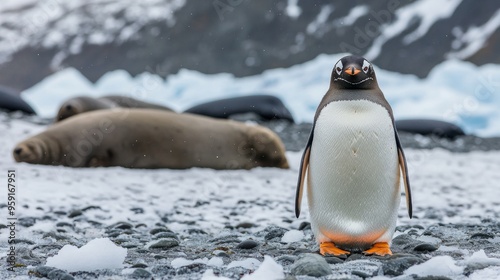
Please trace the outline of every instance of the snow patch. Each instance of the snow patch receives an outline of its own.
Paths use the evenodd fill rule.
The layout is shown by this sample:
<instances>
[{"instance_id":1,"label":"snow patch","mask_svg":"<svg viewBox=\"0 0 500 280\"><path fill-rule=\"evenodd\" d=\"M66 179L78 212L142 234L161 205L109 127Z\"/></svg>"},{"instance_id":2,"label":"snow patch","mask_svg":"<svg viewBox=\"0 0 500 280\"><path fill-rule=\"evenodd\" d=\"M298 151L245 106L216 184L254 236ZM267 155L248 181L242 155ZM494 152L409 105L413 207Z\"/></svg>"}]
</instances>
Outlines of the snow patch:
<instances>
[{"instance_id":1,"label":"snow patch","mask_svg":"<svg viewBox=\"0 0 500 280\"><path fill-rule=\"evenodd\" d=\"M302 231L298 230L289 230L291 231L287 231L283 236L281 240L281 242L288 243L298 242L302 240L304 238L304 234Z\"/></svg>"},{"instance_id":2,"label":"snow patch","mask_svg":"<svg viewBox=\"0 0 500 280\"><path fill-rule=\"evenodd\" d=\"M416 18L418 21L418 26L414 31L403 38L403 43L409 44L425 35L431 26L438 20L450 17L461 2L463 0L451 0L441 1L439 4L439 8L436 8L436 0L422 0L414 2L396 10L395 15L396 19L381 26L381 33L374 41L370 48L364 56L371 61L377 58L381 51L383 45L391 39L403 33ZM375 13L381 18L389 16L388 21L393 17L388 10L383 10ZM382 16L383 13L387 16Z\"/></svg>"},{"instance_id":3,"label":"snow patch","mask_svg":"<svg viewBox=\"0 0 500 280\"><path fill-rule=\"evenodd\" d=\"M447 54L447 58L463 59L467 59L478 51L485 46L486 41L490 38L493 33L500 28L500 8L491 19L482 26L477 26L469 27L467 31L464 33L458 28L453 30L452 34L454 34L456 38L452 43L453 49L460 49Z\"/></svg>"},{"instance_id":4,"label":"snow patch","mask_svg":"<svg viewBox=\"0 0 500 280\"><path fill-rule=\"evenodd\" d=\"M92 271L100 269L108 269L123 268L123 263L127 254L127 249L117 246L108 238L96 238L80 248L72 245L65 245L55 256L47 258L47 263L45 265L65 270L69 272L84 271Z\"/></svg>"},{"instance_id":5,"label":"snow patch","mask_svg":"<svg viewBox=\"0 0 500 280\"><path fill-rule=\"evenodd\" d=\"M456 265L453 259L449 256L436 256L425 262L411 267L404 272L404 274L409 275L414 274L420 276L443 276L458 275L462 273L464 268Z\"/></svg>"},{"instance_id":6,"label":"snow patch","mask_svg":"<svg viewBox=\"0 0 500 280\"><path fill-rule=\"evenodd\" d=\"M264 260L257 270L250 274L242 277L241 280L260 280L264 279L269 280L273 280L284 279L285 275L282 266L276 263L272 257L268 256L264 256Z\"/></svg>"}]
</instances>

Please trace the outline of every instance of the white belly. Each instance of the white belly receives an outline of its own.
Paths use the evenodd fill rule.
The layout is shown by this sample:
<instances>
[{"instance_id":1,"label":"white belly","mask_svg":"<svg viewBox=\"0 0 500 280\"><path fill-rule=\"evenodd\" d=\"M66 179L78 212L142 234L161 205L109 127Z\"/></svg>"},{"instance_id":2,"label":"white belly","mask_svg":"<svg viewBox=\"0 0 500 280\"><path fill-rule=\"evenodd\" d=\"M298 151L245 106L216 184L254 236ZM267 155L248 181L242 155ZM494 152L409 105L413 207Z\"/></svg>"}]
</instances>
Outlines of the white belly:
<instances>
[{"instance_id":1,"label":"white belly","mask_svg":"<svg viewBox=\"0 0 500 280\"><path fill-rule=\"evenodd\" d=\"M321 112L316 122L310 157L308 179L308 198L313 231L320 242L331 241L345 247L365 247L377 242L390 242L395 227L400 199L398 155L393 125L389 114L385 108L375 103L363 100L364 101L339 101L328 104Z\"/></svg>"}]
</instances>

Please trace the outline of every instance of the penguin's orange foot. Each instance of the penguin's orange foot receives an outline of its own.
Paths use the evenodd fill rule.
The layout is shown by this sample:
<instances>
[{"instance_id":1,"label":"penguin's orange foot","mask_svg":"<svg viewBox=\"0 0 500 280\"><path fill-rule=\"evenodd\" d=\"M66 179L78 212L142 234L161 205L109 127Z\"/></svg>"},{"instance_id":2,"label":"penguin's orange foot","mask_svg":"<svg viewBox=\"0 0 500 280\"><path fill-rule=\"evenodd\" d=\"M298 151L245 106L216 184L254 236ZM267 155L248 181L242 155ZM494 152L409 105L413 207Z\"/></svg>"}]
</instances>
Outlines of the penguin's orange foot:
<instances>
[{"instance_id":1,"label":"penguin's orange foot","mask_svg":"<svg viewBox=\"0 0 500 280\"><path fill-rule=\"evenodd\" d=\"M346 251L339 248L334 245L334 243L330 242L322 242L324 243L320 243L320 254L324 256L325 255L344 256L348 255L351 253L348 251Z\"/></svg>"},{"instance_id":2,"label":"penguin's orange foot","mask_svg":"<svg viewBox=\"0 0 500 280\"><path fill-rule=\"evenodd\" d=\"M363 251L363 254L368 255L380 255L378 256L392 255L392 252L388 243L386 242L379 242L381 243L377 243L373 244L372 248L369 249L365 251Z\"/></svg>"}]
</instances>

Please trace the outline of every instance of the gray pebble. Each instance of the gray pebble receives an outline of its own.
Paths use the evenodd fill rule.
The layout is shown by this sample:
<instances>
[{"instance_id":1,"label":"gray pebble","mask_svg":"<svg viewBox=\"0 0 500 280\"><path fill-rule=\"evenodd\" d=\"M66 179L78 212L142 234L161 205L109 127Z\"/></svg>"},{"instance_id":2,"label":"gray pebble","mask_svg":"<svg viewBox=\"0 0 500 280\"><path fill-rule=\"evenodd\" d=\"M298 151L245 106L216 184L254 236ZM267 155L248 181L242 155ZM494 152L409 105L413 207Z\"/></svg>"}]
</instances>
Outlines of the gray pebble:
<instances>
[{"instance_id":1,"label":"gray pebble","mask_svg":"<svg viewBox=\"0 0 500 280\"><path fill-rule=\"evenodd\" d=\"M345 262L340 258L332 256L328 256L324 257L324 258L328 264L337 264Z\"/></svg>"},{"instance_id":2,"label":"gray pebble","mask_svg":"<svg viewBox=\"0 0 500 280\"><path fill-rule=\"evenodd\" d=\"M153 235L154 235L161 232L170 232L172 231L165 227L157 227L159 228L154 228L150 230L150 234Z\"/></svg>"},{"instance_id":3,"label":"gray pebble","mask_svg":"<svg viewBox=\"0 0 500 280\"><path fill-rule=\"evenodd\" d=\"M51 271L56 270L56 268L48 266L39 266L35 268L35 272L39 274L43 277L47 277L48 275Z\"/></svg>"},{"instance_id":4,"label":"gray pebble","mask_svg":"<svg viewBox=\"0 0 500 280\"><path fill-rule=\"evenodd\" d=\"M419 264L423 262L423 259L421 259L415 256L409 256L397 257L396 254L383 263L382 268L385 276L386 275L393 276L397 276L402 275L405 270L414 265Z\"/></svg>"},{"instance_id":5,"label":"gray pebble","mask_svg":"<svg viewBox=\"0 0 500 280\"><path fill-rule=\"evenodd\" d=\"M117 222L117 223L111 226L110 227L114 229L119 229L126 230L134 228L135 227L131 224L127 222Z\"/></svg>"},{"instance_id":6,"label":"gray pebble","mask_svg":"<svg viewBox=\"0 0 500 280\"><path fill-rule=\"evenodd\" d=\"M137 268L130 276L133 278L151 278L152 276L152 274L148 271L142 268Z\"/></svg>"},{"instance_id":7,"label":"gray pebble","mask_svg":"<svg viewBox=\"0 0 500 280\"><path fill-rule=\"evenodd\" d=\"M320 277L332 274L332 271L329 265L323 257L319 255L315 254L305 254L300 256L298 260L292 265L291 269L291 273L295 275L304 275L316 277Z\"/></svg>"},{"instance_id":8,"label":"gray pebble","mask_svg":"<svg viewBox=\"0 0 500 280\"><path fill-rule=\"evenodd\" d=\"M55 280L73 280L74 278L74 277L64 271L59 269L54 269L56 270L52 270L47 276L48 279Z\"/></svg>"},{"instance_id":9,"label":"gray pebble","mask_svg":"<svg viewBox=\"0 0 500 280\"><path fill-rule=\"evenodd\" d=\"M152 249L156 248L163 249L167 249L175 247L179 245L179 241L173 238L162 238L151 243L148 247L148 248Z\"/></svg>"},{"instance_id":10,"label":"gray pebble","mask_svg":"<svg viewBox=\"0 0 500 280\"><path fill-rule=\"evenodd\" d=\"M174 238L178 240L180 240L179 239L178 235L172 232L160 232L156 234L151 238L155 239L168 238Z\"/></svg>"},{"instance_id":11,"label":"gray pebble","mask_svg":"<svg viewBox=\"0 0 500 280\"><path fill-rule=\"evenodd\" d=\"M68 215L69 218L73 218L81 215L84 213L80 210L79 209L71 211Z\"/></svg>"},{"instance_id":12,"label":"gray pebble","mask_svg":"<svg viewBox=\"0 0 500 280\"><path fill-rule=\"evenodd\" d=\"M274 238L282 238L284 234L288 231L287 229L275 226L271 228L270 228L269 232L266 234L264 238L267 240L270 240Z\"/></svg>"},{"instance_id":13,"label":"gray pebble","mask_svg":"<svg viewBox=\"0 0 500 280\"><path fill-rule=\"evenodd\" d=\"M243 249L252 249L258 246L260 244L257 242L253 240L249 239L239 243L236 247L236 248Z\"/></svg>"},{"instance_id":14,"label":"gray pebble","mask_svg":"<svg viewBox=\"0 0 500 280\"><path fill-rule=\"evenodd\" d=\"M242 228L246 229L254 227L255 227L257 226L253 223L249 222L243 222L238 224L237 223L236 228Z\"/></svg>"},{"instance_id":15,"label":"gray pebble","mask_svg":"<svg viewBox=\"0 0 500 280\"><path fill-rule=\"evenodd\" d=\"M439 248L437 246L429 243L423 243L416 246L415 246L413 250L416 251L422 252L423 251L435 251Z\"/></svg>"},{"instance_id":16,"label":"gray pebble","mask_svg":"<svg viewBox=\"0 0 500 280\"><path fill-rule=\"evenodd\" d=\"M36 218L32 217L23 217L18 219L18 224L22 226L23 227L29 227L33 226L36 222Z\"/></svg>"}]
</instances>

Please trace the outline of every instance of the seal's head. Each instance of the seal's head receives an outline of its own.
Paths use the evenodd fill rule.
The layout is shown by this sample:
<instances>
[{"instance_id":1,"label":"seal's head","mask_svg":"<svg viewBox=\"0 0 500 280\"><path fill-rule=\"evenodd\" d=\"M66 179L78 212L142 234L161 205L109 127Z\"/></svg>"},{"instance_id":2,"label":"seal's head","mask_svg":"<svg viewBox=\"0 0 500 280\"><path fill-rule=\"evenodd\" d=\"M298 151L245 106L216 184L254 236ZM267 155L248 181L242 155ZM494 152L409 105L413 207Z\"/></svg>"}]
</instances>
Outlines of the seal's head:
<instances>
[{"instance_id":1,"label":"seal's head","mask_svg":"<svg viewBox=\"0 0 500 280\"><path fill-rule=\"evenodd\" d=\"M13 155L14 159L18 162L25 162L35 164L39 164L43 163L47 156L48 152L45 144L42 140L35 138L31 138L18 144L13 150Z\"/></svg>"}]
</instances>

